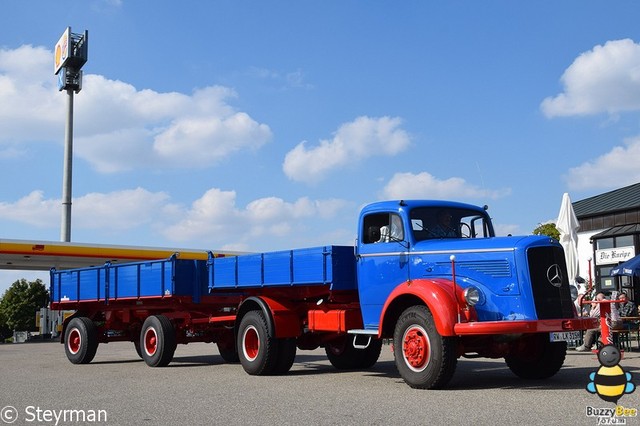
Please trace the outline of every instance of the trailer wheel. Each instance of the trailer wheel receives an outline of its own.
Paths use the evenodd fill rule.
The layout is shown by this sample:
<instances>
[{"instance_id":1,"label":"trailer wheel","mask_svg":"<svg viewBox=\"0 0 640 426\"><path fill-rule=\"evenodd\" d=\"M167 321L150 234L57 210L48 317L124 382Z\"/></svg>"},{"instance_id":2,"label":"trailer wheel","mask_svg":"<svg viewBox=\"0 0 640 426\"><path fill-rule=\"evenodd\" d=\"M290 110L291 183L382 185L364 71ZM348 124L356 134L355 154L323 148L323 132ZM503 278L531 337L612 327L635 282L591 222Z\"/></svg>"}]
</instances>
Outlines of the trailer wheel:
<instances>
[{"instance_id":1,"label":"trailer wheel","mask_svg":"<svg viewBox=\"0 0 640 426\"><path fill-rule=\"evenodd\" d=\"M564 362L566 355L566 342L550 342L547 334L538 334L527 337L527 342L517 353L505 357L506 364L513 373L519 377L525 379L545 379L553 376L560 370Z\"/></svg>"},{"instance_id":2,"label":"trailer wheel","mask_svg":"<svg viewBox=\"0 0 640 426\"><path fill-rule=\"evenodd\" d=\"M413 388L428 389L440 388L446 385L453 375L457 362L455 350L455 338L441 336L436 330L431 312L424 306L414 306L405 310L401 315L396 325L394 333L394 356L397 369L406 383Z\"/></svg>"},{"instance_id":3,"label":"trailer wheel","mask_svg":"<svg viewBox=\"0 0 640 426\"><path fill-rule=\"evenodd\" d=\"M96 353L99 344L98 339L97 328L91 319L84 317L76 317L71 320L68 325L65 334L65 352L68 359L74 364L86 364L92 361Z\"/></svg>"},{"instance_id":4,"label":"trailer wheel","mask_svg":"<svg viewBox=\"0 0 640 426\"><path fill-rule=\"evenodd\" d=\"M382 344L382 340L378 339L372 339L369 345L364 349L358 349L353 346L353 336L344 336L341 338L329 343L325 347L325 351L329 360L334 367L340 370L358 370L371 368L377 361L381 352Z\"/></svg>"},{"instance_id":5,"label":"trailer wheel","mask_svg":"<svg viewBox=\"0 0 640 426\"><path fill-rule=\"evenodd\" d=\"M140 345L140 341L139 340L132 342L134 343L134 347L137 354L141 359L143 359L142 350Z\"/></svg>"},{"instance_id":6,"label":"trailer wheel","mask_svg":"<svg viewBox=\"0 0 640 426\"><path fill-rule=\"evenodd\" d=\"M142 356L146 364L152 367L164 367L170 363L174 355L176 347L176 341L175 330L169 319L165 315L148 316L143 325L140 337L140 344Z\"/></svg>"},{"instance_id":7,"label":"trailer wheel","mask_svg":"<svg viewBox=\"0 0 640 426\"><path fill-rule=\"evenodd\" d=\"M295 338L285 338L281 339L278 339L278 350L277 348L278 358L274 370L274 374L284 374L288 372L292 366L295 360L296 353L297 347Z\"/></svg>"},{"instance_id":8,"label":"trailer wheel","mask_svg":"<svg viewBox=\"0 0 640 426\"><path fill-rule=\"evenodd\" d=\"M273 337L269 332L268 324L263 312L255 310L247 313L242 319L240 323L238 337L238 354L244 370L251 375L268 375L274 373L277 363L278 353L278 340Z\"/></svg>"},{"instance_id":9,"label":"trailer wheel","mask_svg":"<svg viewBox=\"0 0 640 426\"><path fill-rule=\"evenodd\" d=\"M235 363L239 362L239 357L237 347L231 335L231 340L225 339L218 341L217 344L218 352L225 362L230 363Z\"/></svg>"}]
</instances>

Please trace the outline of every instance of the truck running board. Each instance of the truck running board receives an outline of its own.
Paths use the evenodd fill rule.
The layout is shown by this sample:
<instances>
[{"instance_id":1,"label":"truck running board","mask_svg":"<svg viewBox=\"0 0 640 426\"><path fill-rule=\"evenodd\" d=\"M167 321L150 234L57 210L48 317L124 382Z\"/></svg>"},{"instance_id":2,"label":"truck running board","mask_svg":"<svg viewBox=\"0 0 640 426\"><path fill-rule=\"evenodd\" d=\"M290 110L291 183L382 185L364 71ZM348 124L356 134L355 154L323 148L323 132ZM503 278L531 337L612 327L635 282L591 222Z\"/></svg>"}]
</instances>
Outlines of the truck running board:
<instances>
[{"instance_id":1,"label":"truck running board","mask_svg":"<svg viewBox=\"0 0 640 426\"><path fill-rule=\"evenodd\" d=\"M355 330L349 330L347 334L353 334L354 336L353 343L353 347L357 349L366 349L371 343L373 336L377 336L378 334L377 330L353 329Z\"/></svg>"}]
</instances>

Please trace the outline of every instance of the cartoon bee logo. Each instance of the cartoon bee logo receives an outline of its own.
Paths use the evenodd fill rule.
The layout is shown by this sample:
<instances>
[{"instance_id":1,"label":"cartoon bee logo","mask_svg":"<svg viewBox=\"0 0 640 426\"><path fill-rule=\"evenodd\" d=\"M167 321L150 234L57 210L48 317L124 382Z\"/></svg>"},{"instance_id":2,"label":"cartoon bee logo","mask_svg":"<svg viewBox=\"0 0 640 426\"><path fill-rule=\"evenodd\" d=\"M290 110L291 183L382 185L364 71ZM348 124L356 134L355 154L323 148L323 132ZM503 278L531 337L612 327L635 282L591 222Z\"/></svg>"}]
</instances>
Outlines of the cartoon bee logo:
<instances>
[{"instance_id":1,"label":"cartoon bee logo","mask_svg":"<svg viewBox=\"0 0 640 426\"><path fill-rule=\"evenodd\" d=\"M623 370L618 364L621 359L621 354L617 347L610 345L605 345L598 352L598 357L601 367L595 372L590 373L589 377L591 381L588 383L586 388L588 392L597 394L602 399L608 402L612 402L616 404L622 395L633 393L636 387L631 381L632 374Z\"/></svg>"}]
</instances>

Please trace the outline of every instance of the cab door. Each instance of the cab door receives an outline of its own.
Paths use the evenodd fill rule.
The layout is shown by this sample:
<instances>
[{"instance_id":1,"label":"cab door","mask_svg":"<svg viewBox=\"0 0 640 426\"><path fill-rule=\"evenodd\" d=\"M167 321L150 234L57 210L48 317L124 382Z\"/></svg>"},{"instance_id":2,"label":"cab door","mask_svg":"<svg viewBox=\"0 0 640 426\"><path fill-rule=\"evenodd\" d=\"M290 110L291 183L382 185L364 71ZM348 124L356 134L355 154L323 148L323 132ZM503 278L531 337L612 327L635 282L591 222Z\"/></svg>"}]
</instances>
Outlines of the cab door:
<instances>
[{"instance_id":1,"label":"cab door","mask_svg":"<svg viewBox=\"0 0 640 426\"><path fill-rule=\"evenodd\" d=\"M409 245L405 223L399 214L386 212L387 213L373 213L364 217L361 229L363 235L359 235L358 269L357 267L359 295L365 329L378 329L382 308L392 290L400 284L408 280L409 276Z\"/></svg>"}]
</instances>

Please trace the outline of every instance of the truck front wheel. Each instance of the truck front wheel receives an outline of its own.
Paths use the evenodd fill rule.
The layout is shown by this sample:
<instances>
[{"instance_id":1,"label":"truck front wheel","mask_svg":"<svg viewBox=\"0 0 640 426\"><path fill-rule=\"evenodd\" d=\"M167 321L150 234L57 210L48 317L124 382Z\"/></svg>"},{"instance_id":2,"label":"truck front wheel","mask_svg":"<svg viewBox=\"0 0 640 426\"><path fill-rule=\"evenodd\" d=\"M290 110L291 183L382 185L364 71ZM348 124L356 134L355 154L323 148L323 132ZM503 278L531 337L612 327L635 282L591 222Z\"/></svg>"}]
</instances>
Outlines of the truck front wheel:
<instances>
[{"instance_id":1,"label":"truck front wheel","mask_svg":"<svg viewBox=\"0 0 640 426\"><path fill-rule=\"evenodd\" d=\"M65 352L69 360L74 364L86 364L92 361L96 353L98 345L98 335L96 326L90 318L84 317L76 317L70 321L65 332Z\"/></svg>"},{"instance_id":2,"label":"truck front wheel","mask_svg":"<svg viewBox=\"0 0 640 426\"><path fill-rule=\"evenodd\" d=\"M441 336L436 330L431 312L424 306L413 306L403 312L397 322L394 333L394 356L397 369L406 383L413 388L432 389L444 387L454 374L457 362L455 350L455 338Z\"/></svg>"},{"instance_id":3,"label":"truck front wheel","mask_svg":"<svg viewBox=\"0 0 640 426\"><path fill-rule=\"evenodd\" d=\"M140 345L142 357L147 365L154 367L163 367L169 364L173 358L177 346L176 341L175 330L169 319L165 315L148 316L143 325L140 337Z\"/></svg>"},{"instance_id":4,"label":"truck front wheel","mask_svg":"<svg viewBox=\"0 0 640 426\"><path fill-rule=\"evenodd\" d=\"M524 338L515 353L505 357L506 364L513 373L519 377L525 379L545 379L551 377L557 373L563 365L566 355L566 342L550 342L548 334L535 334Z\"/></svg>"},{"instance_id":5,"label":"truck front wheel","mask_svg":"<svg viewBox=\"0 0 640 426\"><path fill-rule=\"evenodd\" d=\"M246 372L251 375L268 375L274 373L278 362L278 341L269 331L268 324L263 312L255 310L247 313L242 319L240 323L238 335L238 353L241 365Z\"/></svg>"}]
</instances>

